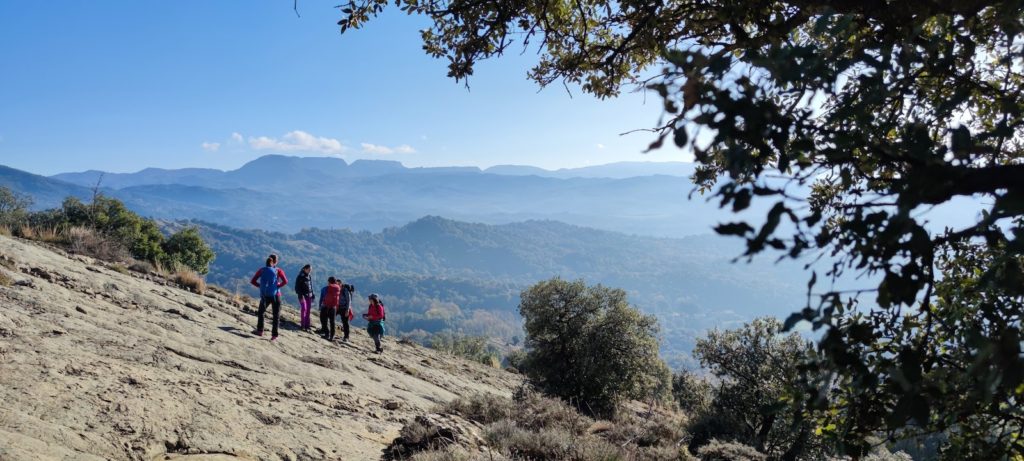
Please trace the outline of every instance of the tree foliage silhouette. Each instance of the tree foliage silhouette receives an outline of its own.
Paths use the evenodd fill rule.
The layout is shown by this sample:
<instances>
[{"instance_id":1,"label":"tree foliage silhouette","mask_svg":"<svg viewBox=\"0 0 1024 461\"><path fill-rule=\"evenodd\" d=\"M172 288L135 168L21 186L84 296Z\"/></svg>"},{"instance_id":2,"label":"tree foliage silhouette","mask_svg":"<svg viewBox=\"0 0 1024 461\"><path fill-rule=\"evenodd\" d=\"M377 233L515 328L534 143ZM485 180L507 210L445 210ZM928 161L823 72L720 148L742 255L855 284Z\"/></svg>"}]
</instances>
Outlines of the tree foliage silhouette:
<instances>
[{"instance_id":1,"label":"tree foliage silhouette","mask_svg":"<svg viewBox=\"0 0 1024 461\"><path fill-rule=\"evenodd\" d=\"M818 274L810 275L807 307L785 321L786 328L805 320L821 333L815 359L806 364L805 389L795 397L845 453L867 453L869 437L882 431L895 438L938 432L951 434L946 452L949 458L1024 456L1024 359L1021 354L1024 227L1024 36L1024 1L934 0L928 2L791 0L692 0L611 2L606 0L396 0L401 11L428 16L433 22L422 34L426 53L449 60L449 75L459 80L468 78L479 60L500 56L522 44L539 52L539 61L528 74L542 86L564 80L598 97L613 97L630 84L644 85L663 97L664 121L653 128L652 150L669 141L692 152L700 166L694 178L699 190L739 212L756 199L775 202L763 221L725 223L715 230L747 239L747 256L776 251L781 258L835 258L824 279L852 273L879 282L858 291L816 290ZM977 213L966 225L940 230L928 228L926 211L964 197L974 201ZM342 6L341 32L359 27L384 10L388 0L358 0ZM857 304L866 294L873 294L877 307ZM656 64L663 70L642 81Z\"/></svg>"}]
</instances>

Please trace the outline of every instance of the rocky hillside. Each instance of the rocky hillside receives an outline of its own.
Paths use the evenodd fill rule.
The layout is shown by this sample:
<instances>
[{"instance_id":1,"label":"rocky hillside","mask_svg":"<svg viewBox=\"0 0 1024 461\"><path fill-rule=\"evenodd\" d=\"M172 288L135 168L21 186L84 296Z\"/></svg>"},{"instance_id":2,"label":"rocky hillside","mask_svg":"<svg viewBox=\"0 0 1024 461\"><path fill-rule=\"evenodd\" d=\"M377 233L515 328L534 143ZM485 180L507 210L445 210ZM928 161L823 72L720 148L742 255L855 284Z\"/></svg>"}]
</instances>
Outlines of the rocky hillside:
<instances>
[{"instance_id":1,"label":"rocky hillside","mask_svg":"<svg viewBox=\"0 0 1024 461\"><path fill-rule=\"evenodd\" d=\"M277 343L249 334L255 323L254 306L246 306L235 297L208 291L205 295L194 294L155 277L10 237L0 237L0 402L0 459L226 459L378 459L404 423L457 396L481 392L510 396L520 377L388 338L384 355L372 354L372 342L357 320L351 344L331 344L315 335L295 330L295 317L286 313L282 336Z\"/></svg>"}]
</instances>

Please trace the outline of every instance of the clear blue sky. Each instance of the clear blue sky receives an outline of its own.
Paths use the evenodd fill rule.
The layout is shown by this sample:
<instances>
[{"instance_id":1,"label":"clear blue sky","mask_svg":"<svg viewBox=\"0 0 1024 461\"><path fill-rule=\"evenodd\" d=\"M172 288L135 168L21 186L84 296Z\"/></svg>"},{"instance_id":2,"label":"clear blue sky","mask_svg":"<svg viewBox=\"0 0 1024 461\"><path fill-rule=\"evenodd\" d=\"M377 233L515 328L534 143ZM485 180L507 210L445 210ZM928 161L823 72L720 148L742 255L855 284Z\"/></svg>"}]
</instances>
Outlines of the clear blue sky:
<instances>
[{"instance_id":1,"label":"clear blue sky","mask_svg":"<svg viewBox=\"0 0 1024 461\"><path fill-rule=\"evenodd\" d=\"M642 152L652 138L646 133L618 136L625 131L653 126L662 114L657 95L629 94L613 101L600 101L576 91L571 98L560 84L541 91L525 77L536 56L515 54L479 65L468 89L446 77L446 63L423 54L418 32L427 22L392 10L364 29L340 36L336 23L340 16L333 2L300 0L301 19L292 12L292 0L220 1L185 0L169 2L109 1L0 1L0 164L43 174L90 169L124 172L150 167L204 167L231 169L266 153L340 156L350 161L359 158L396 159L410 166L524 164L554 169L625 160L685 160L683 152L670 147L645 156Z\"/></svg>"}]
</instances>

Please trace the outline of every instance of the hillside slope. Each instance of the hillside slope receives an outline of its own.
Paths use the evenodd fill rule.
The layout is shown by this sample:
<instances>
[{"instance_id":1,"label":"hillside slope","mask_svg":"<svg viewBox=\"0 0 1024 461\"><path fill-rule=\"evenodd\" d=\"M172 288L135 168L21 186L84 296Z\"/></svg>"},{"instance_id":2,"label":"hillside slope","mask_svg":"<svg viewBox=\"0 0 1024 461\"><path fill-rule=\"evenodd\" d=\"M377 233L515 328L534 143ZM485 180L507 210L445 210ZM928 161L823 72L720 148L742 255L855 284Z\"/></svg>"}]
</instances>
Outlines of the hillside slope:
<instances>
[{"instance_id":1,"label":"hillside slope","mask_svg":"<svg viewBox=\"0 0 1024 461\"><path fill-rule=\"evenodd\" d=\"M356 325L351 345L330 344L315 335L296 331L289 315L278 343L249 335L256 318L226 296L210 293L201 296L141 274L122 274L103 263L7 237L0 237L1 272L15 283L0 287L0 430L0 459L173 459L192 456L207 459L377 459L406 420L458 395L480 392L508 395L519 382L518 376L387 339L383 356L370 353L372 343L363 330Z\"/></svg>"}]
</instances>

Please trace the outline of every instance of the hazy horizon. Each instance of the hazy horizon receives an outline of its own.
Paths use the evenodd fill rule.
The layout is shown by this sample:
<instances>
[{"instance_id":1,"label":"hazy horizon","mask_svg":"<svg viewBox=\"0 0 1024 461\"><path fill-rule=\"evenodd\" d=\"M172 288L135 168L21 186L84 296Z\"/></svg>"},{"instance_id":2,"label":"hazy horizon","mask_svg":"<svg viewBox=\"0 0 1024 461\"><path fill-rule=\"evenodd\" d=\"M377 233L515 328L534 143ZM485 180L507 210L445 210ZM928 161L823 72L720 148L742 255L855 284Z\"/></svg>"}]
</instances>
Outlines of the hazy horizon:
<instances>
[{"instance_id":1,"label":"hazy horizon","mask_svg":"<svg viewBox=\"0 0 1024 461\"><path fill-rule=\"evenodd\" d=\"M342 157L309 155L294 155L275 153L268 153L243 162L233 167L218 167L195 165L169 168L154 166L148 166L136 169L120 171L95 168L90 168L82 170L61 170L54 173L45 173L28 170L0 162L0 164L38 175L50 177L72 173L82 173L94 171L116 174L132 174L152 169L163 170L206 169L227 172L239 169L252 162L265 157L282 157L303 159L310 158L326 158L343 160L349 165L359 161L373 161L396 162L407 168L477 168L483 171L497 167L522 167L535 168L551 172L556 172L594 167L608 166L618 164L681 164L692 165L694 162L675 160L622 160L556 168L549 168L536 165L521 163L500 163L483 166L475 165L451 164L425 166L411 165L398 159L374 158L368 158L346 159Z\"/></svg>"}]
</instances>

